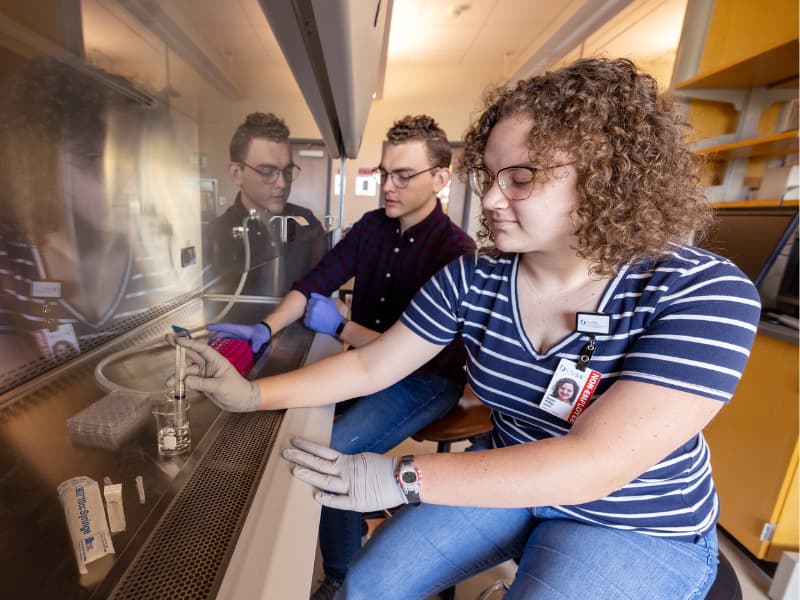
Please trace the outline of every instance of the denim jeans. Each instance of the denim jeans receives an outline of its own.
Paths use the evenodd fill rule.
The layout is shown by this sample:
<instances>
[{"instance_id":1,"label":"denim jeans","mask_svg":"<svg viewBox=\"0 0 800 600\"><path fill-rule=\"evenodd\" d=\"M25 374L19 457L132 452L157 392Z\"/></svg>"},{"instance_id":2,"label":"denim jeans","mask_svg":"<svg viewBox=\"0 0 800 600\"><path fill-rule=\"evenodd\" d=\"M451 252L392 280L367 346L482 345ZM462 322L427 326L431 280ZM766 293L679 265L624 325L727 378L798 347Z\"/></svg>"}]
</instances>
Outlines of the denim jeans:
<instances>
[{"instance_id":1,"label":"denim jeans","mask_svg":"<svg viewBox=\"0 0 800 600\"><path fill-rule=\"evenodd\" d=\"M438 375L415 372L399 382L376 393L344 403L346 408L334 422L331 443L333 449L346 454L365 452L384 453L424 427L448 413L457 403L463 392L463 384ZM350 563L361 547L362 526L360 513L322 507L319 538L325 574L340 580L345 578Z\"/></svg>"},{"instance_id":2,"label":"denim jeans","mask_svg":"<svg viewBox=\"0 0 800 600\"><path fill-rule=\"evenodd\" d=\"M506 600L532 599L543 600L671 600L704 598L716 575L717 561L717 540L715 530L690 542L679 541L577 522L550 507L527 509L491 509L421 504L403 507L376 532L355 559L337 597L349 600L403 600L424 599L453 584L512 558L520 558L516 578L505 596Z\"/></svg>"}]
</instances>

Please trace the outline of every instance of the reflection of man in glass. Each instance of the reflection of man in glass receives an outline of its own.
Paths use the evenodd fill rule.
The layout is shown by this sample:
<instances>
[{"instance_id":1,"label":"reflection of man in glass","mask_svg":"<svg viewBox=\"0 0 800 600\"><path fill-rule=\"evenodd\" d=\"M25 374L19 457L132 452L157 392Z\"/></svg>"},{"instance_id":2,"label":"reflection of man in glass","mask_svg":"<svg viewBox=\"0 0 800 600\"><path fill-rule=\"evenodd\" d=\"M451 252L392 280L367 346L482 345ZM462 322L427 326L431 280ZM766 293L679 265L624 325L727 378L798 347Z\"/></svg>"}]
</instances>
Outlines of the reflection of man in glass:
<instances>
[{"instance_id":1,"label":"reflection of man in glass","mask_svg":"<svg viewBox=\"0 0 800 600\"><path fill-rule=\"evenodd\" d=\"M243 242L232 235L233 228L242 226L251 209L257 210L258 220L248 221L250 245L250 267L255 267L285 252L287 243L306 243L323 235L322 226L311 210L287 201L294 181L301 169L293 163L291 148L288 139L290 132L284 121L271 113L254 112L248 115L235 132L230 143L229 175L240 190L233 205L211 225L212 259L218 274L233 269L240 272L245 263ZM281 221L274 216L294 216L286 222L286 240L281 240Z\"/></svg>"},{"instance_id":2,"label":"reflection of man in glass","mask_svg":"<svg viewBox=\"0 0 800 600\"><path fill-rule=\"evenodd\" d=\"M555 398L566 403L572 403L577 393L578 389L577 383L573 380L569 378L563 378L558 380L555 386L554 393Z\"/></svg>"}]
</instances>

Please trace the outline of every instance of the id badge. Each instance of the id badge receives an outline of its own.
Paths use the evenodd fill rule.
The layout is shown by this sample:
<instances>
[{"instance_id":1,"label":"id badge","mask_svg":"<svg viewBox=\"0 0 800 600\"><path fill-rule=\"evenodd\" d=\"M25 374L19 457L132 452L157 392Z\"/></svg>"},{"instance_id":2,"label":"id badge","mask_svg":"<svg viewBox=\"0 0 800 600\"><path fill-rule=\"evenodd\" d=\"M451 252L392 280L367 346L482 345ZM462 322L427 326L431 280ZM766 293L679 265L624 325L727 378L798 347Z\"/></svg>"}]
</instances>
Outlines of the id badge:
<instances>
[{"instance_id":1,"label":"id badge","mask_svg":"<svg viewBox=\"0 0 800 600\"><path fill-rule=\"evenodd\" d=\"M68 323L59 326L53 331L46 329L37 330L33 332L40 354L47 358L57 360L63 360L79 353L79 343L72 325Z\"/></svg>"},{"instance_id":2,"label":"id badge","mask_svg":"<svg viewBox=\"0 0 800 600\"><path fill-rule=\"evenodd\" d=\"M540 408L570 423L574 422L587 406L602 377L601 373L589 368L580 370L575 363L566 359L561 359L557 367L541 401Z\"/></svg>"}]
</instances>

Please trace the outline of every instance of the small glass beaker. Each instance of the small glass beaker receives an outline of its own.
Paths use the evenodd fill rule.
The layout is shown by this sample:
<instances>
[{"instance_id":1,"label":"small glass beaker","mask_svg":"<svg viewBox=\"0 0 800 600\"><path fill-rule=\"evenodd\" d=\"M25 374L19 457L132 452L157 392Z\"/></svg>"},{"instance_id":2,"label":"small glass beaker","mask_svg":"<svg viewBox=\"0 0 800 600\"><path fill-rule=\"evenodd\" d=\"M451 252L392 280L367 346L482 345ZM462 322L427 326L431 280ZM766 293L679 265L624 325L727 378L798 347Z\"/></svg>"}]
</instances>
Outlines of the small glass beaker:
<instances>
[{"instance_id":1,"label":"small glass beaker","mask_svg":"<svg viewBox=\"0 0 800 600\"><path fill-rule=\"evenodd\" d=\"M178 455L189 451L191 444L188 410L190 405L186 398L175 398L173 393L169 392L164 397L154 397L152 401L152 411L156 420L157 443L159 453L168 456Z\"/></svg>"}]
</instances>

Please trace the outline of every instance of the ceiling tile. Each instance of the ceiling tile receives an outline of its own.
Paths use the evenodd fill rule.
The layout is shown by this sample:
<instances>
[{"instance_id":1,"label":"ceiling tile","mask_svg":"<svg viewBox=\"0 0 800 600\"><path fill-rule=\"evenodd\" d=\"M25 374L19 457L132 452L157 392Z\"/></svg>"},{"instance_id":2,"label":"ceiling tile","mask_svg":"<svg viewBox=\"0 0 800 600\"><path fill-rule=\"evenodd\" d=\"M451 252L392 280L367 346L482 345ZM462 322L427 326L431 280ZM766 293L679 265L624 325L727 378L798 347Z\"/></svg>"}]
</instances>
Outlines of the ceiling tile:
<instances>
[{"instance_id":1,"label":"ceiling tile","mask_svg":"<svg viewBox=\"0 0 800 600\"><path fill-rule=\"evenodd\" d=\"M215 25L219 24L232 25L242 25L250 22L250 18L239 0L171 0L167 2L161 0L163 4L169 4L174 7L196 25Z\"/></svg>"},{"instance_id":2,"label":"ceiling tile","mask_svg":"<svg viewBox=\"0 0 800 600\"><path fill-rule=\"evenodd\" d=\"M573 13L583 2L574 0L570 2L547 0L498 0L489 15L487 25L501 25L527 23L548 23L555 20L564 15Z\"/></svg>"},{"instance_id":3,"label":"ceiling tile","mask_svg":"<svg viewBox=\"0 0 800 600\"><path fill-rule=\"evenodd\" d=\"M463 62L474 62L478 63L495 62L503 62L507 56L514 57L531 45L540 33L540 29L529 25L491 25L483 28L473 41L463 58Z\"/></svg>"},{"instance_id":4,"label":"ceiling tile","mask_svg":"<svg viewBox=\"0 0 800 600\"><path fill-rule=\"evenodd\" d=\"M426 22L443 25L453 24L466 25L480 25L484 24L497 0L425 0L421 7L420 18ZM395 8L403 4L403 0L399 0L392 4Z\"/></svg>"}]
</instances>

